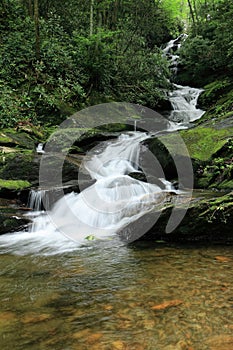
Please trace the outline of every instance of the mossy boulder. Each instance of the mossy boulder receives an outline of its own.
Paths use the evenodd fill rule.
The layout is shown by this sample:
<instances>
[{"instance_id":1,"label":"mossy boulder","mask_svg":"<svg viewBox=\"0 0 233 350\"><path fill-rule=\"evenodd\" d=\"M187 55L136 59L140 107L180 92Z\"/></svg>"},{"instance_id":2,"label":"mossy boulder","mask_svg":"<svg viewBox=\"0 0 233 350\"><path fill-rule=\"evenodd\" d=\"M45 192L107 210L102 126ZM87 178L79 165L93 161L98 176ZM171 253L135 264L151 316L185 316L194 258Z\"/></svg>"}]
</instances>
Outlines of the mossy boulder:
<instances>
[{"instance_id":1,"label":"mossy boulder","mask_svg":"<svg viewBox=\"0 0 233 350\"><path fill-rule=\"evenodd\" d=\"M155 224L153 228L148 231L141 239L146 240L162 240L168 242L198 242L221 243L233 243L233 233L232 229L233 223L233 192L227 193L229 194L220 195L214 192L210 193L199 192L194 193L194 197L181 224L170 233L166 233L165 231L167 223L172 211L173 205L167 206L163 209L161 214L158 220ZM181 208L177 210L183 210L182 200L178 207Z\"/></svg>"},{"instance_id":2,"label":"mossy boulder","mask_svg":"<svg viewBox=\"0 0 233 350\"><path fill-rule=\"evenodd\" d=\"M233 189L233 139L231 138L215 153L214 153L209 161L201 166L199 175L196 176L196 182L199 187L204 188L212 188L223 189L227 190Z\"/></svg>"},{"instance_id":3,"label":"mossy boulder","mask_svg":"<svg viewBox=\"0 0 233 350\"><path fill-rule=\"evenodd\" d=\"M232 182L233 145L232 141L233 131L233 116L228 115L219 119L206 121L202 124L187 130L182 130L178 132L187 147L188 154L183 147L180 147L180 139L176 133L168 133L159 137L159 141L156 137L146 141L149 148L159 161L168 179L174 179L176 174L175 169L175 165L168 151L168 148L174 154L184 159L188 156L192 160L194 175L194 184L195 188L208 188L229 189L233 189Z\"/></svg>"},{"instance_id":4,"label":"mossy boulder","mask_svg":"<svg viewBox=\"0 0 233 350\"><path fill-rule=\"evenodd\" d=\"M31 187L31 183L27 181L23 180L10 180L0 179L0 195L5 198L17 198L19 195L21 191L28 189Z\"/></svg>"}]
</instances>

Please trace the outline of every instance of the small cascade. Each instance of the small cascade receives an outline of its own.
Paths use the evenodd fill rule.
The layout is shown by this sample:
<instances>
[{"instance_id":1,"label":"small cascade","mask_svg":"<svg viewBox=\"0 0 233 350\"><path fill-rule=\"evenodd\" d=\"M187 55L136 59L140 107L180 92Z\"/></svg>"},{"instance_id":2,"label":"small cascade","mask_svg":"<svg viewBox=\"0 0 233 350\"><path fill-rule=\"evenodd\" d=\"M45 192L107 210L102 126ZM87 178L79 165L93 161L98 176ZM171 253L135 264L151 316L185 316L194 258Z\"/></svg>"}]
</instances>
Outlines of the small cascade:
<instances>
[{"instance_id":1,"label":"small cascade","mask_svg":"<svg viewBox=\"0 0 233 350\"><path fill-rule=\"evenodd\" d=\"M168 93L168 97L173 109L168 115L168 119L174 123L174 122L179 125L183 128L188 126L188 124L202 117L205 112L202 110L197 108L197 104L198 98L203 89L194 88L187 86L173 84L174 90ZM165 56L167 57L170 62L170 67L175 76L177 74L179 58L179 50L183 41L186 39L187 35L183 34L176 39L169 41L169 42L163 51Z\"/></svg>"},{"instance_id":2,"label":"small cascade","mask_svg":"<svg viewBox=\"0 0 233 350\"><path fill-rule=\"evenodd\" d=\"M203 90L186 86L182 86L180 85L174 84L174 91L168 93L168 95L173 109L170 113L169 118L172 122L187 124L196 120L200 118L205 112L202 110L197 108L197 101L200 94Z\"/></svg>"},{"instance_id":3,"label":"small cascade","mask_svg":"<svg viewBox=\"0 0 233 350\"><path fill-rule=\"evenodd\" d=\"M45 197L45 190L34 190L32 189L29 194L27 207L32 209L34 211L42 211L44 207L43 202L43 201Z\"/></svg>"},{"instance_id":4,"label":"small cascade","mask_svg":"<svg viewBox=\"0 0 233 350\"><path fill-rule=\"evenodd\" d=\"M178 52L180 48L183 41L187 38L187 34L182 34L177 38L169 41L163 51L165 56L167 57L170 63L170 68L174 75L176 75L178 70L178 63L179 57Z\"/></svg>"}]
</instances>

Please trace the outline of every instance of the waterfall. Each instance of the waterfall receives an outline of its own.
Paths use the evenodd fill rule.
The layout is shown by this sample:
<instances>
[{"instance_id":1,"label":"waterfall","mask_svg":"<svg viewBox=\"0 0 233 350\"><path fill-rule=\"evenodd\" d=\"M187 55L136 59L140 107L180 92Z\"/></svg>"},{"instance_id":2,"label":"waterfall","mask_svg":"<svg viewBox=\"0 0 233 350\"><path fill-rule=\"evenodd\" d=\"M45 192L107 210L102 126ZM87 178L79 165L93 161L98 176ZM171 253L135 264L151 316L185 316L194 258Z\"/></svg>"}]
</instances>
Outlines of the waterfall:
<instances>
[{"instance_id":1,"label":"waterfall","mask_svg":"<svg viewBox=\"0 0 233 350\"><path fill-rule=\"evenodd\" d=\"M31 191L28 206L40 214L35 216L30 231L17 233L0 237L0 246L6 247L19 254L31 252L37 253L41 252L50 254L74 250L81 245L87 244L87 237L94 237L98 240L116 236L129 225L145 215L150 213L160 205L166 203L171 193L179 195L180 190L175 190L170 182L162 178L154 184L140 181L130 176L130 173L140 172L140 144L151 136L146 133L136 131L137 125L135 120L133 132L123 133L116 139L104 142L89 152L83 163L83 168L96 182L77 194L73 192L63 196L55 204L50 211L40 212L43 208L42 203L46 198L46 190ZM174 89L168 96L173 108L168 117L170 121L167 131L177 130L188 127L189 123L201 117L204 112L196 108L197 100L202 90L174 84ZM176 68L181 37L177 39L170 41L164 50L164 54L170 57L173 67Z\"/></svg>"},{"instance_id":2,"label":"waterfall","mask_svg":"<svg viewBox=\"0 0 233 350\"><path fill-rule=\"evenodd\" d=\"M200 89L194 88L188 86L184 86L173 84L174 90L168 93L168 98L171 103L172 107L172 111L168 114L168 119L173 122L178 123L184 126L202 117L205 112L202 110L197 108L197 103L200 93L204 90ZM171 40L166 46L163 51L165 56L167 56L170 62L170 67L174 74L177 74L179 55L179 51L182 41L186 39L187 35L180 35L177 39Z\"/></svg>"},{"instance_id":3,"label":"waterfall","mask_svg":"<svg viewBox=\"0 0 233 350\"><path fill-rule=\"evenodd\" d=\"M32 189L29 194L28 200L27 207L32 209L35 211L42 211L44 206L43 205L43 201L45 197L45 190L36 190Z\"/></svg>"},{"instance_id":4,"label":"waterfall","mask_svg":"<svg viewBox=\"0 0 233 350\"><path fill-rule=\"evenodd\" d=\"M33 232L40 231L46 228L47 232L51 232L58 231L80 243L84 242L85 238L91 235L97 238L109 237L115 234L126 226L150 211L154 208L159 201L166 200L167 193L172 191L176 192L172 187L170 183L164 179L160 179L163 185L162 189L157 185L143 182L135 179L128 175L133 172L139 171L139 166L140 142L149 137L149 134L138 132L132 132L120 135L117 140L110 141L101 146L101 153L97 147L84 163L84 168L96 182L92 185L84 190L79 194L71 193L61 198L54 206L47 217L38 218L34 221Z\"/></svg>"},{"instance_id":5,"label":"waterfall","mask_svg":"<svg viewBox=\"0 0 233 350\"><path fill-rule=\"evenodd\" d=\"M169 119L170 120L177 123L183 123L183 124L192 122L202 117L205 112L203 110L196 108L198 98L200 94L203 90L195 88L192 88L188 86L183 86L174 84L175 91L169 92L168 96L172 106L173 110L170 112Z\"/></svg>"}]
</instances>

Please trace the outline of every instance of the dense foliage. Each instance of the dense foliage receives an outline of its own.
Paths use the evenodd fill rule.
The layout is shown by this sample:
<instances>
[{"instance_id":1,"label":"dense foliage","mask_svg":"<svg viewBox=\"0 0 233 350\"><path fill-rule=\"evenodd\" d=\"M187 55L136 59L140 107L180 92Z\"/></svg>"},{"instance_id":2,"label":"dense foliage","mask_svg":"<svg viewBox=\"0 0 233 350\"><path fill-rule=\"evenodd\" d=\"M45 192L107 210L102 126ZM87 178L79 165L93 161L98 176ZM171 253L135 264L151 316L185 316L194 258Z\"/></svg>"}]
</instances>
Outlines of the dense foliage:
<instances>
[{"instance_id":1,"label":"dense foliage","mask_svg":"<svg viewBox=\"0 0 233 350\"><path fill-rule=\"evenodd\" d=\"M192 23L189 37L183 46L181 52L181 59L182 69L179 78L181 82L192 85L202 86L215 80L224 79L233 75L233 33L232 29L233 25L233 2L230 0L214 0L210 1L196 0L189 0L192 16Z\"/></svg>"},{"instance_id":2,"label":"dense foliage","mask_svg":"<svg viewBox=\"0 0 233 350\"><path fill-rule=\"evenodd\" d=\"M0 85L1 89L0 108L0 127L15 126L19 120L30 120L34 123L57 123L79 109L91 104L114 100L126 101L143 104L153 108L157 106L164 96L164 88L168 87L167 78L169 74L167 63L163 57L159 48L173 35L177 34L181 27L180 23L172 11L158 0L136 2L132 0L18 0L2 0L0 6L0 35L1 39L0 54Z\"/></svg>"}]
</instances>

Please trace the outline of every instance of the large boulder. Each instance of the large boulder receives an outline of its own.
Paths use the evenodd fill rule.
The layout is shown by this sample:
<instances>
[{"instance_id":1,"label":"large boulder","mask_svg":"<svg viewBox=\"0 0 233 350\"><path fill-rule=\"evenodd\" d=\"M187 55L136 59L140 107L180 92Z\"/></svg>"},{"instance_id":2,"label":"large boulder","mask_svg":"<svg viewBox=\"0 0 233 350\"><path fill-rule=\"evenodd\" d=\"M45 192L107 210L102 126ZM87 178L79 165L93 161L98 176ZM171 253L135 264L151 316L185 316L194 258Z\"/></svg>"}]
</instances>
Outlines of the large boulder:
<instances>
[{"instance_id":1,"label":"large boulder","mask_svg":"<svg viewBox=\"0 0 233 350\"><path fill-rule=\"evenodd\" d=\"M172 150L172 153L176 155L181 162L188 157L192 160L194 179L194 188L200 188L233 189L232 175L233 161L233 145L232 141L233 129L233 116L228 115L216 121L211 120L192 128L188 130L183 130L179 131L179 137L174 133L168 133L158 138L154 137L146 141L146 145L159 161L167 179L176 179L176 166L168 150ZM188 153L184 154L183 149L180 145L180 140L180 136L187 147Z\"/></svg>"},{"instance_id":2,"label":"large boulder","mask_svg":"<svg viewBox=\"0 0 233 350\"><path fill-rule=\"evenodd\" d=\"M154 240L152 241L162 240L168 242L181 242L185 243L190 242L225 243L233 243L233 233L232 229L233 223L233 192L224 195L220 195L215 192L210 193L196 192L194 196L183 220L179 226L169 233L165 232L167 223L172 211L174 204L164 206L161 210L161 213L158 220L154 225L141 239L144 240ZM185 207L185 202L183 205L181 200L177 210L183 210Z\"/></svg>"}]
</instances>

